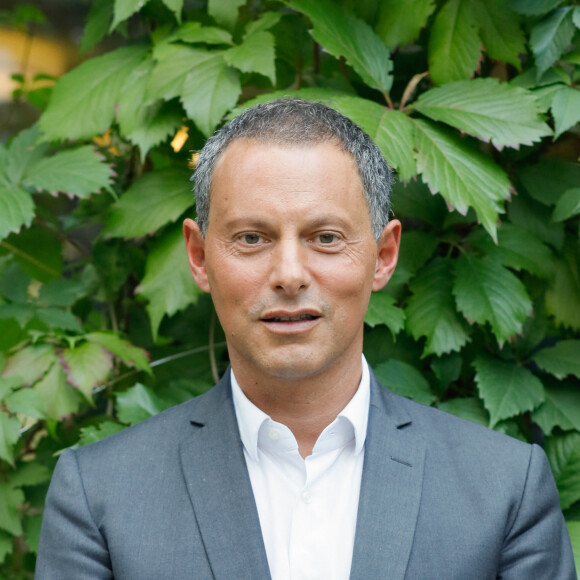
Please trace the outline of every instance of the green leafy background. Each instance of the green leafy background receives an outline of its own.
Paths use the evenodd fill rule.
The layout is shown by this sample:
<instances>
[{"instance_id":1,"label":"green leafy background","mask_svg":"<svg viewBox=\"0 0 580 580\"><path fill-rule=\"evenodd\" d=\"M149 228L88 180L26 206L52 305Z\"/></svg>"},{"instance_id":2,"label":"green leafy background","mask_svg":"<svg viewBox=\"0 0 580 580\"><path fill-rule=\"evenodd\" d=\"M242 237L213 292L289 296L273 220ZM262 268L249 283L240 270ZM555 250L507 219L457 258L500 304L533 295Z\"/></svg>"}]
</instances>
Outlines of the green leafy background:
<instances>
[{"instance_id":1,"label":"green leafy background","mask_svg":"<svg viewBox=\"0 0 580 580\"><path fill-rule=\"evenodd\" d=\"M290 94L321 101L348 115L373 137L398 175L393 194L394 214L404 225L400 263L387 289L372 296L366 321L365 355L381 381L395 392L545 448L552 467L575 550L580 554L580 243L580 6L561 0L364 0L275 1L211 0L190 4L180 0L98 0L92 2L79 48L79 64L55 82L44 99L22 88L14 97L38 107L38 121L0 147L0 577L32 578L45 494L58 454L65 448L94 442L208 390L228 365L224 339L209 298L197 289L188 271L181 234L181 219L195 215L188 164L216 128L251 104ZM14 13L14 21L42 19L40 11Z\"/></svg>"}]
</instances>

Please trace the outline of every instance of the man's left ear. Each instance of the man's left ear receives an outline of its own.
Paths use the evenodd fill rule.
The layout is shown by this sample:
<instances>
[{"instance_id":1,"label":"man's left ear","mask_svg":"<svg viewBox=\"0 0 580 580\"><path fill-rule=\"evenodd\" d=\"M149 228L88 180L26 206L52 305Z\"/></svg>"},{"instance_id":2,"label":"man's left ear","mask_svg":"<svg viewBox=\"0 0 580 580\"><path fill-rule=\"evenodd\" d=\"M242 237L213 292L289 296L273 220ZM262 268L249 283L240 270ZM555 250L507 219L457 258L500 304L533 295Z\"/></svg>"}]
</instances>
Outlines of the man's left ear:
<instances>
[{"instance_id":1,"label":"man's left ear","mask_svg":"<svg viewBox=\"0 0 580 580\"><path fill-rule=\"evenodd\" d=\"M187 217L183 224L183 230L188 260L192 276L200 289L205 292L210 292L210 288L205 261L205 242L199 227L197 223Z\"/></svg>"},{"instance_id":2,"label":"man's left ear","mask_svg":"<svg viewBox=\"0 0 580 580\"><path fill-rule=\"evenodd\" d=\"M388 282L394 271L397 263L401 232L401 223L394 219L389 222L384 228L382 233L377 243L377 256L376 267L373 281L372 290L375 291L381 290Z\"/></svg>"}]
</instances>

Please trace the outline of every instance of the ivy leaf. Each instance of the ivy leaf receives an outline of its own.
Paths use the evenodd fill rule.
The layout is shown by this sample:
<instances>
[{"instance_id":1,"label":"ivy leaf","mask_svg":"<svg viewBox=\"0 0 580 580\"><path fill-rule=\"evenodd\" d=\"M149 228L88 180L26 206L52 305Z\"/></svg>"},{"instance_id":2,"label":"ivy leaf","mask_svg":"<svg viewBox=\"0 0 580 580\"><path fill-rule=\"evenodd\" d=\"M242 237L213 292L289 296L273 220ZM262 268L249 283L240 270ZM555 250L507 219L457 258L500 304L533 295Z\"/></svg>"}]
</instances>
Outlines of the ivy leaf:
<instances>
[{"instance_id":1,"label":"ivy leaf","mask_svg":"<svg viewBox=\"0 0 580 580\"><path fill-rule=\"evenodd\" d=\"M239 7L245 4L246 0L208 0L208 14L213 17L216 22L221 25L230 30L233 29L238 18Z\"/></svg>"},{"instance_id":2,"label":"ivy leaf","mask_svg":"<svg viewBox=\"0 0 580 580\"><path fill-rule=\"evenodd\" d=\"M151 390L139 383L126 391L116 396L117 402L116 408L118 417L121 422L132 425L151 417L166 409L167 405Z\"/></svg>"},{"instance_id":3,"label":"ivy leaf","mask_svg":"<svg viewBox=\"0 0 580 580\"><path fill-rule=\"evenodd\" d=\"M48 344L26 346L8 358L2 372L2 377L6 378L15 377L19 377L22 385L31 385L40 379L57 360L53 346Z\"/></svg>"},{"instance_id":4,"label":"ivy leaf","mask_svg":"<svg viewBox=\"0 0 580 580\"><path fill-rule=\"evenodd\" d=\"M561 222L573 216L580 214L580 188L573 188L564 193L557 203L552 216L552 222Z\"/></svg>"},{"instance_id":5,"label":"ivy leaf","mask_svg":"<svg viewBox=\"0 0 580 580\"><path fill-rule=\"evenodd\" d=\"M86 342L78 346L64 350L62 357L64 363L63 366L67 375L67 380L84 395L87 400L92 403L92 394L93 388L104 382L107 378L113 366L113 359L110 353L99 345L90 342Z\"/></svg>"},{"instance_id":6,"label":"ivy leaf","mask_svg":"<svg viewBox=\"0 0 580 580\"><path fill-rule=\"evenodd\" d=\"M549 14L532 28L530 36L530 46L535 57L538 79L559 59L562 53L570 44L574 35L575 28L572 16L573 12L571 6L565 6L557 9Z\"/></svg>"},{"instance_id":7,"label":"ivy leaf","mask_svg":"<svg viewBox=\"0 0 580 580\"><path fill-rule=\"evenodd\" d=\"M13 466L14 464L14 447L19 438L20 422L16 417L10 417L4 412L0 411L0 459L7 462Z\"/></svg>"},{"instance_id":8,"label":"ivy leaf","mask_svg":"<svg viewBox=\"0 0 580 580\"><path fill-rule=\"evenodd\" d=\"M561 510L567 509L580 498L580 434L576 432L568 434L549 438L546 443L545 448L555 479L559 493Z\"/></svg>"},{"instance_id":9,"label":"ivy leaf","mask_svg":"<svg viewBox=\"0 0 580 580\"><path fill-rule=\"evenodd\" d=\"M476 370L475 379L482 399L486 408L490 414L490 427L492 428L500 421L533 410L545 400L544 388L541 382L531 371L516 364L502 361L489 357L478 356L472 363Z\"/></svg>"},{"instance_id":10,"label":"ivy leaf","mask_svg":"<svg viewBox=\"0 0 580 580\"><path fill-rule=\"evenodd\" d=\"M539 350L532 358L537 365L542 369L550 373L560 380L571 374L580 378L580 340L572 340L560 340L555 346Z\"/></svg>"},{"instance_id":11,"label":"ivy leaf","mask_svg":"<svg viewBox=\"0 0 580 580\"><path fill-rule=\"evenodd\" d=\"M505 0L478 0L474 5L480 30L481 37L487 54L492 58L511 64L519 70L521 70L520 54L526 54L525 37L520 27L519 20L510 9L505 7Z\"/></svg>"},{"instance_id":12,"label":"ivy leaf","mask_svg":"<svg viewBox=\"0 0 580 580\"><path fill-rule=\"evenodd\" d=\"M560 4L563 0L508 0L508 4L509 8L521 14L532 15L539 15L544 14L550 11Z\"/></svg>"},{"instance_id":13,"label":"ivy leaf","mask_svg":"<svg viewBox=\"0 0 580 580\"><path fill-rule=\"evenodd\" d=\"M410 286L413 296L409 299L406 311L407 317L407 329L416 341L423 335L427 339L423 353L423 357L433 353L438 356L453 351L458 351L470 340L463 321L457 314L452 292L451 263L447 259L437 258L425 267L413 280Z\"/></svg>"},{"instance_id":14,"label":"ivy leaf","mask_svg":"<svg viewBox=\"0 0 580 580\"><path fill-rule=\"evenodd\" d=\"M407 363L392 358L388 361L380 364L373 369L376 376L379 382L396 394L411 398L418 402L429 405L436 399L431 390L429 384L420 372L413 366Z\"/></svg>"},{"instance_id":15,"label":"ivy leaf","mask_svg":"<svg viewBox=\"0 0 580 580\"><path fill-rule=\"evenodd\" d=\"M469 78L477 67L481 53L481 45L478 33L477 15L470 0L448 0L437 15L431 29L428 50L428 58L430 75L434 83L438 85Z\"/></svg>"},{"instance_id":16,"label":"ivy leaf","mask_svg":"<svg viewBox=\"0 0 580 580\"><path fill-rule=\"evenodd\" d=\"M86 23L80 45L80 51L82 54L97 44L107 35L113 15L114 4L113 0L96 0L91 3Z\"/></svg>"},{"instance_id":17,"label":"ivy leaf","mask_svg":"<svg viewBox=\"0 0 580 580\"><path fill-rule=\"evenodd\" d=\"M44 407L46 416L52 419L58 420L77 411L81 402L80 394L67 382L64 370L57 361L37 384L33 388Z\"/></svg>"},{"instance_id":18,"label":"ivy leaf","mask_svg":"<svg viewBox=\"0 0 580 580\"><path fill-rule=\"evenodd\" d=\"M35 206L31 196L28 192L16 186L7 184L0 180L0 241L12 233L18 233L23 226L29 226L35 214Z\"/></svg>"},{"instance_id":19,"label":"ivy leaf","mask_svg":"<svg viewBox=\"0 0 580 580\"><path fill-rule=\"evenodd\" d=\"M8 482L0 481L0 529L4 530L15 536L20 536L23 532L20 518L19 507L25 500L24 493L20 489L12 487Z\"/></svg>"},{"instance_id":20,"label":"ivy leaf","mask_svg":"<svg viewBox=\"0 0 580 580\"><path fill-rule=\"evenodd\" d=\"M580 121L580 91L570 87L562 87L557 91L553 97L551 105L551 111L554 118L555 128L555 140L563 133Z\"/></svg>"},{"instance_id":21,"label":"ivy leaf","mask_svg":"<svg viewBox=\"0 0 580 580\"><path fill-rule=\"evenodd\" d=\"M481 400L475 397L468 398L457 398L446 401L439 404L438 407L441 410L461 418L469 420L487 427L489 424L489 415L482 403Z\"/></svg>"},{"instance_id":22,"label":"ivy leaf","mask_svg":"<svg viewBox=\"0 0 580 580\"><path fill-rule=\"evenodd\" d=\"M380 5L379 17L375 30L386 46L390 48L409 43L416 38L421 30L426 24L429 17L433 12L435 8L435 2L432 0L408 0L403 3L397 0L383 0Z\"/></svg>"},{"instance_id":23,"label":"ivy leaf","mask_svg":"<svg viewBox=\"0 0 580 580\"><path fill-rule=\"evenodd\" d=\"M314 26L310 35L331 54L337 58L344 57L349 65L357 72L366 84L382 92L389 92L393 83L392 70L393 66L390 56L390 52L377 35L367 23L355 17L343 7L328 0L318 0L314 2L307 0L295 0L287 3L290 7L308 16Z\"/></svg>"},{"instance_id":24,"label":"ivy leaf","mask_svg":"<svg viewBox=\"0 0 580 580\"><path fill-rule=\"evenodd\" d=\"M571 241L565 247L562 256L555 263L555 274L553 282L546 292L546 308L548 313L553 316L557 325L571 328L580 331L580 271L577 254Z\"/></svg>"},{"instance_id":25,"label":"ivy leaf","mask_svg":"<svg viewBox=\"0 0 580 580\"><path fill-rule=\"evenodd\" d=\"M456 136L429 122L416 120L417 167L425 182L433 193L438 192L464 216L467 212L469 206L473 207L486 230L495 239L498 212L502 211L501 202L508 197L510 185L507 177L501 168L490 159Z\"/></svg>"},{"instance_id":26,"label":"ivy leaf","mask_svg":"<svg viewBox=\"0 0 580 580\"><path fill-rule=\"evenodd\" d=\"M137 368L151 374L151 370L148 361L146 351L133 345L129 342L121 338L116 334L112 332L102 332L95 332L85 335L85 339L89 342L103 347L121 359L127 365Z\"/></svg>"},{"instance_id":27,"label":"ivy leaf","mask_svg":"<svg viewBox=\"0 0 580 580\"><path fill-rule=\"evenodd\" d=\"M47 140L87 139L103 133L110 127L115 115L115 106L118 102L123 87L128 76L144 57L147 49L142 46L123 47L99 57L86 61L61 78L53 88L51 98L47 108L40 120L39 125Z\"/></svg>"},{"instance_id":28,"label":"ivy leaf","mask_svg":"<svg viewBox=\"0 0 580 580\"><path fill-rule=\"evenodd\" d=\"M580 431L580 408L577 403L578 399L578 390L576 386L564 384L551 385L547 384L545 387L545 402L532 413L532 418L534 422L538 424L546 435L551 434L552 430L557 426L564 430L575 430Z\"/></svg>"},{"instance_id":29,"label":"ivy leaf","mask_svg":"<svg viewBox=\"0 0 580 580\"><path fill-rule=\"evenodd\" d=\"M167 169L146 174L140 179L132 184L119 200L110 208L108 217L104 229L104 233L109 236L138 237L153 233L169 222L173 222L187 209L193 205L193 197L187 173L173 169Z\"/></svg>"},{"instance_id":30,"label":"ivy leaf","mask_svg":"<svg viewBox=\"0 0 580 580\"><path fill-rule=\"evenodd\" d=\"M531 92L491 78L480 79L450 83L423 93L413 105L419 112L437 121L441 121L486 141L490 140L496 148L501 149L505 146L517 148L522 144L530 145L553 132L540 117L535 97Z\"/></svg>"},{"instance_id":31,"label":"ivy leaf","mask_svg":"<svg viewBox=\"0 0 580 580\"><path fill-rule=\"evenodd\" d=\"M107 420L95 425L91 425L80 430L80 437L77 445L78 447L97 442L107 437L123 430L126 427L112 421Z\"/></svg>"},{"instance_id":32,"label":"ivy leaf","mask_svg":"<svg viewBox=\"0 0 580 580\"><path fill-rule=\"evenodd\" d=\"M382 292L372 292L369 304L364 321L371 327L381 324L386 325L391 331L394 336L404 328L405 315L404 311L395 305L395 299L391 296Z\"/></svg>"},{"instance_id":33,"label":"ivy leaf","mask_svg":"<svg viewBox=\"0 0 580 580\"><path fill-rule=\"evenodd\" d=\"M112 178L112 168L101 159L92 146L88 145L74 150L62 151L51 157L44 158L35 165L32 171L25 176L24 185L51 192L62 192L82 198L86 198L93 193L110 186Z\"/></svg>"},{"instance_id":34,"label":"ivy leaf","mask_svg":"<svg viewBox=\"0 0 580 580\"><path fill-rule=\"evenodd\" d=\"M150 316L153 335L156 339L160 322L165 314L170 316L196 302L198 295L203 293L194 283L188 266L181 228L176 227L162 236L152 247L147 259L145 276L136 291L141 296L149 300L147 310ZM171 284L166 283L171 279Z\"/></svg>"},{"instance_id":35,"label":"ivy leaf","mask_svg":"<svg viewBox=\"0 0 580 580\"><path fill-rule=\"evenodd\" d=\"M245 35L243 43L239 45L226 50L223 54L226 63L231 66L243 72L249 73L253 72L261 74L270 79L273 86L276 82L274 35L264 30Z\"/></svg>"},{"instance_id":36,"label":"ivy leaf","mask_svg":"<svg viewBox=\"0 0 580 580\"><path fill-rule=\"evenodd\" d=\"M530 314L533 308L525 287L519 279L495 260L488 257L480 258L470 254L464 254L455 261L455 277L453 289L458 308L468 320L481 324L489 322L494 333L500 345L510 337L521 332L523 323Z\"/></svg>"}]
</instances>

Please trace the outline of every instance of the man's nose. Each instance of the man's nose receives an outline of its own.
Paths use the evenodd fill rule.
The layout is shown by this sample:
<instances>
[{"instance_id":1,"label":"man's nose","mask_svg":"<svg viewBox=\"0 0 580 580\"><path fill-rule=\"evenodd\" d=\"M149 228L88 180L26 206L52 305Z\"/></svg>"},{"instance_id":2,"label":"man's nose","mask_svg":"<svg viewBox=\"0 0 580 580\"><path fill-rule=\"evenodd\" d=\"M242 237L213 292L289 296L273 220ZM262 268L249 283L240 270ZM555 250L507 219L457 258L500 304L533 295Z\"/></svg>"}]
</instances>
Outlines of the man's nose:
<instances>
[{"instance_id":1,"label":"man's nose","mask_svg":"<svg viewBox=\"0 0 580 580\"><path fill-rule=\"evenodd\" d=\"M288 240L279 240L276 250L272 253L271 285L274 290L281 290L290 295L294 295L298 293L309 286L311 278L308 266L308 249L301 244L298 240Z\"/></svg>"}]
</instances>

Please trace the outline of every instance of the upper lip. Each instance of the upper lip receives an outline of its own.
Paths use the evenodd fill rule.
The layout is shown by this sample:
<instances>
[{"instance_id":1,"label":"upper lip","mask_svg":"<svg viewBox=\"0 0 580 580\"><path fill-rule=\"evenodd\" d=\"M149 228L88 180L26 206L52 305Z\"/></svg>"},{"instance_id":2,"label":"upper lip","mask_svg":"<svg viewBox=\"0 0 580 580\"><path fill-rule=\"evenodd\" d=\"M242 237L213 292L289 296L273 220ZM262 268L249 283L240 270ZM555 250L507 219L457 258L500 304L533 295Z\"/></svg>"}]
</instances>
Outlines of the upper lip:
<instances>
[{"instance_id":1,"label":"upper lip","mask_svg":"<svg viewBox=\"0 0 580 580\"><path fill-rule=\"evenodd\" d=\"M302 318L307 319L311 317L316 318L321 316L320 312L315 309L307 309L293 310L280 309L268 311L260 317L262 320L283 319L293 319L298 320Z\"/></svg>"}]
</instances>

